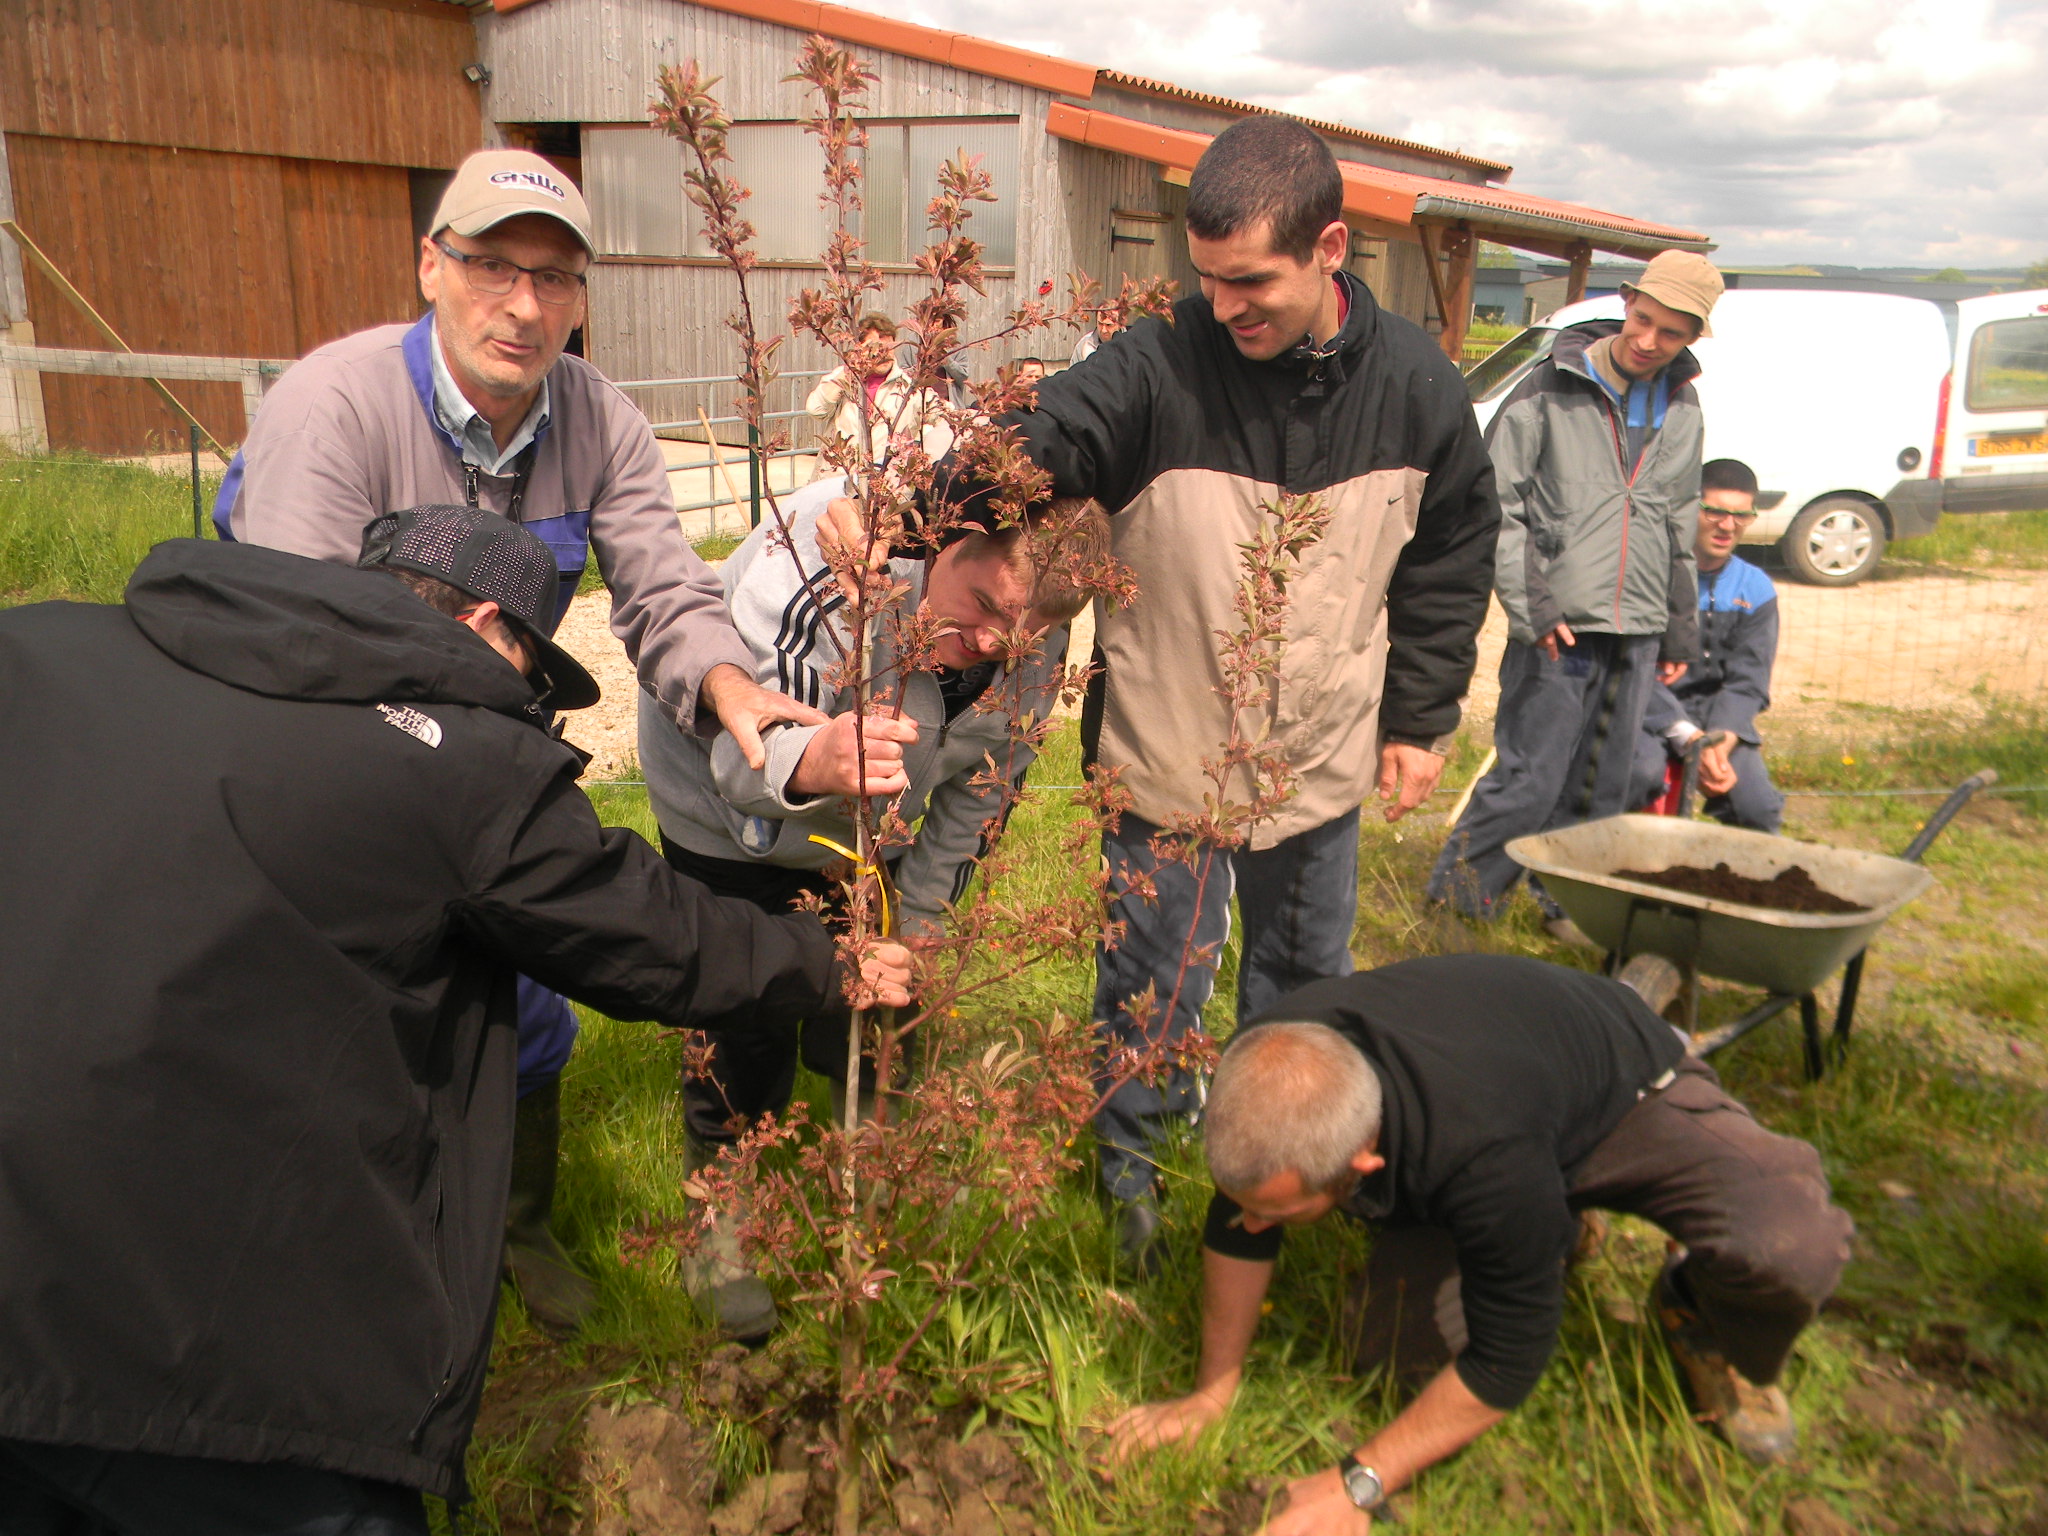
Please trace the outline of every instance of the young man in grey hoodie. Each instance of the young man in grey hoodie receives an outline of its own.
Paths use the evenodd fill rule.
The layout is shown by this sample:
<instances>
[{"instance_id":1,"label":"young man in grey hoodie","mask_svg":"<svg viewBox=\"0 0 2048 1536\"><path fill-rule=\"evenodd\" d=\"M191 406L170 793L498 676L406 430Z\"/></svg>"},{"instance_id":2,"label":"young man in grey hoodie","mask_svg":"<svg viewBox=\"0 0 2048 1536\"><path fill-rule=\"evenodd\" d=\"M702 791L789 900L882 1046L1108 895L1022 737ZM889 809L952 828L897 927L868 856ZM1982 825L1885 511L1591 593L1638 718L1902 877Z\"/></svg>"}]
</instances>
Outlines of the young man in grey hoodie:
<instances>
[{"instance_id":1,"label":"young man in grey hoodie","mask_svg":"<svg viewBox=\"0 0 2048 1536\"><path fill-rule=\"evenodd\" d=\"M1514 390L1487 431L1502 511L1494 588L1510 622L1493 740L1498 760L1478 786L1435 864L1427 894L1469 917L1491 919L1521 873L1505 844L1522 835L1624 811L1635 744L1652 684L1677 682L1696 653L1696 586L1693 551L1700 485L1702 420L1692 381L1701 370L1688 345L1703 334L1724 284L1704 256L1669 250L1652 259L1637 282L1623 288L1624 320L1586 322L1563 330L1550 355ZM1565 932L1563 915L1545 905L1553 931Z\"/></svg>"},{"instance_id":2,"label":"young man in grey hoodie","mask_svg":"<svg viewBox=\"0 0 2048 1536\"><path fill-rule=\"evenodd\" d=\"M1036 754L1013 729L1022 714L1045 719L1062 692L1067 625L1087 599L1069 575L1102 562L1110 545L1107 517L1088 505L1064 536L1057 561L1038 563L1028 526L988 533L968 527L930 560L893 559L889 572L906 590L901 612L940 620L938 635L922 666L904 666L892 624L878 624L871 671L896 697L867 717L864 754L856 755L854 697L835 678L844 648L854 644L841 593L817 544L819 518L846 483L838 476L800 490L786 505L790 537L766 521L734 553L724 568L725 596L738 630L754 652L759 683L830 713L824 725L790 725L768 735L764 763L751 766L728 735L708 740L674 731L657 699L642 692L639 751L666 858L715 891L781 914L806 893L833 899L838 888L829 868L856 844L851 797L887 797L916 836L889 861L899 933L911 938L941 932L951 904L964 896L1012 784L1020 782ZM788 1108L798 1061L835 1080L845 1073L848 1010L834 1005L806 1018L800 1031L767 1018L745 1022L758 1033L742 1043L714 1035L708 1074L684 1078L687 1129L694 1159L708 1159L761 1117ZM730 1338L755 1339L772 1330L776 1311L766 1288L738 1258L735 1212L724 1212L685 1280ZM1039 635L1035 650L1016 658L1007 638L1021 630ZM1059 500L1047 510L1066 528L1075 501Z\"/></svg>"}]
</instances>

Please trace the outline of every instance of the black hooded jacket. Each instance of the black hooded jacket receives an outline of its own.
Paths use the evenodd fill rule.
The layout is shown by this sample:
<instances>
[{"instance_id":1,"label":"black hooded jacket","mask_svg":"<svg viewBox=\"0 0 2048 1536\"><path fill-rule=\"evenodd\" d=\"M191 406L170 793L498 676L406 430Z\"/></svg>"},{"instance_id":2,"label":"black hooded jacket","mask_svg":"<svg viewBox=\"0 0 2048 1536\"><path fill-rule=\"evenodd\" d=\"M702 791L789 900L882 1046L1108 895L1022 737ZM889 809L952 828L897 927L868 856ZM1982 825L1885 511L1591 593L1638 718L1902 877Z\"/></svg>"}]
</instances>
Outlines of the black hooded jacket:
<instances>
[{"instance_id":1,"label":"black hooded jacket","mask_svg":"<svg viewBox=\"0 0 2048 1536\"><path fill-rule=\"evenodd\" d=\"M615 1017L699 1026L757 997L797 1015L817 1005L834 979L831 942L815 920L719 899L675 873L637 836L597 825L570 750L544 734L526 681L481 640L388 577L251 546L174 541L144 560L121 607L52 603L0 612L0 1437L245 1461L288 1461L462 1496L462 1467L488 1354L508 1178L514 1080L514 968Z\"/></svg>"}]
</instances>

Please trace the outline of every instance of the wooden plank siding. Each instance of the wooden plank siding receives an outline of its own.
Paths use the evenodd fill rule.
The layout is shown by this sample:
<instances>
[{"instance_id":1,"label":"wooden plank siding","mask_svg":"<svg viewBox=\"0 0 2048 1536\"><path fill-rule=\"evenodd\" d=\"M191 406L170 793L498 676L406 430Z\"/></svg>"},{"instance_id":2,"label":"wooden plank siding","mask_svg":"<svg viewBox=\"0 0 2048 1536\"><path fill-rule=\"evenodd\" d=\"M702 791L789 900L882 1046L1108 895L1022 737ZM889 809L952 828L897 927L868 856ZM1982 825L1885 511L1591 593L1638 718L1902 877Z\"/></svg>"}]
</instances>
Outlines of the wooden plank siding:
<instances>
[{"instance_id":1,"label":"wooden plank siding","mask_svg":"<svg viewBox=\"0 0 2048 1536\"><path fill-rule=\"evenodd\" d=\"M0 5L0 120L19 223L136 350L221 356L293 357L344 334L419 313L412 231L412 172L450 169L485 138L477 91L461 74L479 47L467 10L436 0L5 0ZM135 380L48 375L42 385L51 444L125 454L185 441L184 421ZM60 347L99 347L105 343L44 278L30 273L25 290L37 341ZM237 386L190 382L177 390L223 444L239 442L244 427Z\"/></svg>"},{"instance_id":2,"label":"wooden plank siding","mask_svg":"<svg viewBox=\"0 0 2048 1536\"><path fill-rule=\"evenodd\" d=\"M9 134L7 142L16 208L24 229L137 351L252 357L294 357L320 342L378 322L410 319L419 312L413 270L407 172L394 168L319 164L248 155ZM42 383L52 446L125 453L184 443L185 424L137 380L47 376ZM63 347L101 348L105 341L38 271L27 273L29 307L40 343ZM179 394L223 444L239 442L243 432L241 393L233 384L180 385Z\"/></svg>"},{"instance_id":3,"label":"wooden plank siding","mask_svg":"<svg viewBox=\"0 0 2048 1536\"><path fill-rule=\"evenodd\" d=\"M0 126L10 133L407 167L450 168L482 141L477 91L460 73L476 56L476 36L465 9L431 0L9 0L0 6Z\"/></svg>"}]
</instances>

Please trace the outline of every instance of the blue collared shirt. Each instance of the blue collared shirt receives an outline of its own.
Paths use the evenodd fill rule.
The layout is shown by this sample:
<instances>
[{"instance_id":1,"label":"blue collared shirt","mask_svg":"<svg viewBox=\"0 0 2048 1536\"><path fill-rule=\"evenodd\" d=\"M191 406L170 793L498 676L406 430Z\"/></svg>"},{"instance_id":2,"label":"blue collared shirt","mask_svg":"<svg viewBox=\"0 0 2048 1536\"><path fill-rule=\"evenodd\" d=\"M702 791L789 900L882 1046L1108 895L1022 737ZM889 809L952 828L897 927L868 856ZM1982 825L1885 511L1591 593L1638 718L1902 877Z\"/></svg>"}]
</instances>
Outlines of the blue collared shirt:
<instances>
[{"instance_id":1,"label":"blue collared shirt","mask_svg":"<svg viewBox=\"0 0 2048 1536\"><path fill-rule=\"evenodd\" d=\"M498 449L490 424L463 395L448 367L435 327L429 337L436 414L444 427L461 441L463 460L489 474L502 476L548 423L550 398L547 378L543 376L533 405L503 450Z\"/></svg>"}]
</instances>

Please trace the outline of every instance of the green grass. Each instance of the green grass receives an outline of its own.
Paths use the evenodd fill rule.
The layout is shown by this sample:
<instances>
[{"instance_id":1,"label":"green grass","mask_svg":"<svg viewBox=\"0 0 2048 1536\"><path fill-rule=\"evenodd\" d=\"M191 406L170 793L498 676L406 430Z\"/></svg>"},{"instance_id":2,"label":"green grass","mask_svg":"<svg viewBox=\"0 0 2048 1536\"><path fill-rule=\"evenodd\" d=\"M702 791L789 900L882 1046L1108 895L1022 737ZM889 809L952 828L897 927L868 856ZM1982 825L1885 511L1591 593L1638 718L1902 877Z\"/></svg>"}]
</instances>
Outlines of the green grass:
<instances>
[{"instance_id":1,"label":"green grass","mask_svg":"<svg viewBox=\"0 0 2048 1536\"><path fill-rule=\"evenodd\" d=\"M1951 514L1944 516L1931 534L1891 545L1886 554L1887 561L1971 568L2048 569L2048 510L2009 513Z\"/></svg>"},{"instance_id":2,"label":"green grass","mask_svg":"<svg viewBox=\"0 0 2048 1536\"><path fill-rule=\"evenodd\" d=\"M2048 1404L2048 955L2048 833L1997 804L1964 814L1927 856L1941 884L1888 929L1873 953L1855 1045L1843 1069L1816 1086L1802 1081L1795 1023L1768 1026L1716 1062L1767 1125L1815 1141L1861 1234L1838 1304L1807 1334L1789 1383L1806 1435L1796 1467L1758 1473L1697 1429L1640 1315L1639 1301L1662 1252L1658 1233L1623 1220L1606 1252L1574 1277L1558 1355L1532 1400L1470 1452L1425 1476L1406 1515L1421 1530L1695 1535L1779 1531L1792 1500L1821 1499L1861 1530L2038 1530ZM1021 1436L1049 1491L1053 1529L1081 1536L1181 1530L1246 1483L1318 1470L1393 1410L1379 1381L1354 1379L1335 1341L1347 1281L1369 1238L1345 1222L1291 1235L1242 1398L1226 1423L1197 1446L1099 1476L1100 1426L1122 1406L1187 1389L1197 1344L1196 1241L1207 1191L1195 1145L1182 1143L1164 1180L1177 1261L1148 1284L1119 1279L1086 1166L1065 1185L1052 1217L1003 1239L916 1362L936 1385L928 1409L995 1416ZM601 1317L575 1344L544 1344L509 1303L500 1321L501 1370L545 1360L592 1373L593 1391L631 1397L689 1391L707 1342L666 1261L631 1268L618 1262L620 1231L681 1206L676 1047L653 1030L586 1017L586 1033L569 1071L562 1220L565 1239L600 1279ZM1966 736L1948 722L1906 723L1853 769L1821 752L1778 760L1788 786L1819 787L1996 760L2019 774L2042 773L2040 718L2008 712ZM1437 833L1368 820L1361 845L1360 958L1382 963L1421 947L1417 892ZM518 1444L482 1440L473 1453L485 1528L525 1529L527 1514L582 1506L557 1465L523 1460ZM1794 799L1788 834L1858 847L1902 847L1931 805L1914 801ZM1072 954L1044 964L987 1007L996 1016L1087 1008L1090 958ZM1038 794L1017 813L1011 835L1031 856L1022 883L1045 891L1078 876L1059 854L1064 795ZM1904 1432L1873 1429L1857 1395L1899 1371L1932 1383L1926 1422ZM1532 905L1520 900L1485 940L1492 947L1583 965L1544 936ZM768 1447L748 1429L727 1427L718 1445L732 1476L764 1465ZM640 789L594 788L604 819L652 830ZM797 1308L777 1352L819 1365L830 1342ZM1970 1436L1995 1423L2018 1459L1997 1476L1969 1457ZM1050 744L1038 781L1073 784L1079 765L1071 727ZM1710 984L1706 1022L1732 1018L1755 994ZM959 1218L969 1233L1002 1217L996 1195L984 1195ZM1211 1027L1226 1028L1235 954L1227 954ZM1460 742L1446 780L1459 785L1478 764L1477 744ZM805 1076L798 1097L824 1104L823 1083Z\"/></svg>"},{"instance_id":3,"label":"green grass","mask_svg":"<svg viewBox=\"0 0 2048 1536\"><path fill-rule=\"evenodd\" d=\"M0 605L51 599L117 602L134 567L155 543L192 534L191 483L184 474L160 474L140 465L113 463L83 454L39 456L0 455ZM210 517L219 475L202 474L201 496L204 515Z\"/></svg>"}]
</instances>

